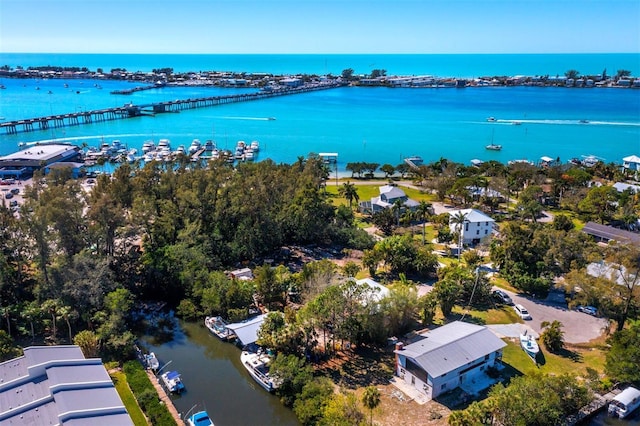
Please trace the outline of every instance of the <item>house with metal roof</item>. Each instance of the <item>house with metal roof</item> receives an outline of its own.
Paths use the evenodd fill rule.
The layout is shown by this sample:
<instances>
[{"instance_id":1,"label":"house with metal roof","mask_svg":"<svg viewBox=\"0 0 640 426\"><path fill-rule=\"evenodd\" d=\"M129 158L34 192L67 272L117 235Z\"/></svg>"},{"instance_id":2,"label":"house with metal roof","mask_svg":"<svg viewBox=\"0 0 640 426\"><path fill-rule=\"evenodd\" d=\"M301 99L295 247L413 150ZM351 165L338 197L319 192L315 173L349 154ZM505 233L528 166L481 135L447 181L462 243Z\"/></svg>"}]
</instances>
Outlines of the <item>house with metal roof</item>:
<instances>
[{"instance_id":1,"label":"house with metal roof","mask_svg":"<svg viewBox=\"0 0 640 426\"><path fill-rule=\"evenodd\" d=\"M495 224L494 219L478 210L472 209L463 209L461 210L453 210L449 212L449 225L451 233L457 233L461 234L463 245L474 245L479 243L484 238L488 237L492 234ZM456 223L458 215L464 215L464 224Z\"/></svg>"},{"instance_id":2,"label":"house with metal roof","mask_svg":"<svg viewBox=\"0 0 640 426\"><path fill-rule=\"evenodd\" d=\"M632 232L593 222L587 222L581 231L592 236L596 242L601 242L608 243L612 241L616 241L622 244L629 244L637 246L640 246L640 234Z\"/></svg>"},{"instance_id":3,"label":"house with metal roof","mask_svg":"<svg viewBox=\"0 0 640 426\"><path fill-rule=\"evenodd\" d=\"M379 212L385 209L393 207L396 202L400 202L402 208L413 210L420 204L418 202L408 197L402 189L392 185L379 186L379 191L380 195L377 197L372 197L370 201L364 201L359 203L360 210L364 212L375 213Z\"/></svg>"},{"instance_id":4,"label":"house with metal roof","mask_svg":"<svg viewBox=\"0 0 640 426\"><path fill-rule=\"evenodd\" d=\"M397 342L395 351L396 357L395 374L408 385L415 387L418 391L424 393L427 398L431 399L465 384L477 382L481 383L486 382L486 373L487 368L501 365L502 351L506 344L486 327L459 321L456 321L433 330L421 334L421 339L406 346Z\"/></svg>"},{"instance_id":5,"label":"house with metal roof","mask_svg":"<svg viewBox=\"0 0 640 426\"><path fill-rule=\"evenodd\" d=\"M78 346L32 346L24 349L24 355L0 364L0 425L90 425L95 426L134 425L100 359L86 359Z\"/></svg>"}]
</instances>

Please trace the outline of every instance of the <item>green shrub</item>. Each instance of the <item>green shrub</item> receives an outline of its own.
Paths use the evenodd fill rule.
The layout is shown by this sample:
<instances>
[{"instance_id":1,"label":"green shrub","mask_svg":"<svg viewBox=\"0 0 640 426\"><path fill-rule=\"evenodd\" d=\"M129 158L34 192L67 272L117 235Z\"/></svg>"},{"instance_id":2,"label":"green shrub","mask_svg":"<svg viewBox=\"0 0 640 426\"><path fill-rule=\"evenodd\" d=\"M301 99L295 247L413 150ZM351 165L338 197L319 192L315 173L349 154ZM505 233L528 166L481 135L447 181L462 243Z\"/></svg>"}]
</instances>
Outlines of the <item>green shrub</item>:
<instances>
[{"instance_id":1,"label":"green shrub","mask_svg":"<svg viewBox=\"0 0 640 426\"><path fill-rule=\"evenodd\" d=\"M166 407L160 400L154 386L149 379L145 371L138 361L129 361L124 364L124 370L131 389L137 399L139 404L152 424L157 425L175 425L176 423Z\"/></svg>"}]
</instances>

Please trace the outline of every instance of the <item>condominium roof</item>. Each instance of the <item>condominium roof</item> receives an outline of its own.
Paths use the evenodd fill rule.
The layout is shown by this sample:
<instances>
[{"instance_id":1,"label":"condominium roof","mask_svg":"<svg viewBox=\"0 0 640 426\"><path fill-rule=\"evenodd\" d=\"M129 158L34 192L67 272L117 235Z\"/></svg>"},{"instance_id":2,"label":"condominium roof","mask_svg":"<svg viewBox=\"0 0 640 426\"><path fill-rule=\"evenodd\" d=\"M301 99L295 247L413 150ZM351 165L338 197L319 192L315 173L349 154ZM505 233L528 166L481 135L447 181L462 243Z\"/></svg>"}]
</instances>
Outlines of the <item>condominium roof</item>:
<instances>
[{"instance_id":1,"label":"condominium roof","mask_svg":"<svg viewBox=\"0 0 640 426\"><path fill-rule=\"evenodd\" d=\"M111 425L129 425L133 424L113 384L100 359L85 359L79 346L32 346L24 349L24 355L0 364L0 424L5 425L45 424L106 426Z\"/></svg>"}]
</instances>

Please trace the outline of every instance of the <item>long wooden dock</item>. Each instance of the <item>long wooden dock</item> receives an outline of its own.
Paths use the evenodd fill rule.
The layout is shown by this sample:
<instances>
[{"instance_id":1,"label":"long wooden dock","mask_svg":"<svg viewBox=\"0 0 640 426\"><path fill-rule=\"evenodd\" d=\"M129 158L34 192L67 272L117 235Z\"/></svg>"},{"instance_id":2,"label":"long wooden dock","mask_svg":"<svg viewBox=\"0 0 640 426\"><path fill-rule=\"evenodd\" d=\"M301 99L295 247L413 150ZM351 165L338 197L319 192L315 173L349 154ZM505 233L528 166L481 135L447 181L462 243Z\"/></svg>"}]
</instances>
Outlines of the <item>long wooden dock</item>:
<instances>
[{"instance_id":1,"label":"long wooden dock","mask_svg":"<svg viewBox=\"0 0 640 426\"><path fill-rule=\"evenodd\" d=\"M170 413L178 426L185 426L184 422L174 405L173 402L167 394L164 388L162 387L157 378L150 370L146 370L149 379L153 385L157 392L159 397L164 404L167 408Z\"/></svg>"},{"instance_id":2,"label":"long wooden dock","mask_svg":"<svg viewBox=\"0 0 640 426\"><path fill-rule=\"evenodd\" d=\"M88 124L113 120L145 116L191 109L216 106L233 103L261 100L278 96L292 95L334 88L343 86L339 83L331 82L321 84L305 85L293 88L287 88L243 94L194 98L140 105L128 104L118 107L33 118L11 121L0 123L0 129L4 129L6 134L16 134L21 132L40 131L55 128Z\"/></svg>"}]
</instances>

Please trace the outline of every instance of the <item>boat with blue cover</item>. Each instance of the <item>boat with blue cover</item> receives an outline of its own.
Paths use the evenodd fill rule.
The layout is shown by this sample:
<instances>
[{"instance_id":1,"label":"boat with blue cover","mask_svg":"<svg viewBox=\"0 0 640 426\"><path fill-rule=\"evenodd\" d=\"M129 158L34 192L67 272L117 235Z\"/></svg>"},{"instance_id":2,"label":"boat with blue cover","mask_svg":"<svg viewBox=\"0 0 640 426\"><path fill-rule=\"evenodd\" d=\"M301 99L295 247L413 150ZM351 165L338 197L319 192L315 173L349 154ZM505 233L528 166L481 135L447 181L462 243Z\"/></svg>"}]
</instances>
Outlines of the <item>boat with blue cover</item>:
<instances>
[{"instance_id":1,"label":"boat with blue cover","mask_svg":"<svg viewBox=\"0 0 640 426\"><path fill-rule=\"evenodd\" d=\"M187 418L187 422L188 426L214 426L214 424L206 411L200 411Z\"/></svg>"}]
</instances>

